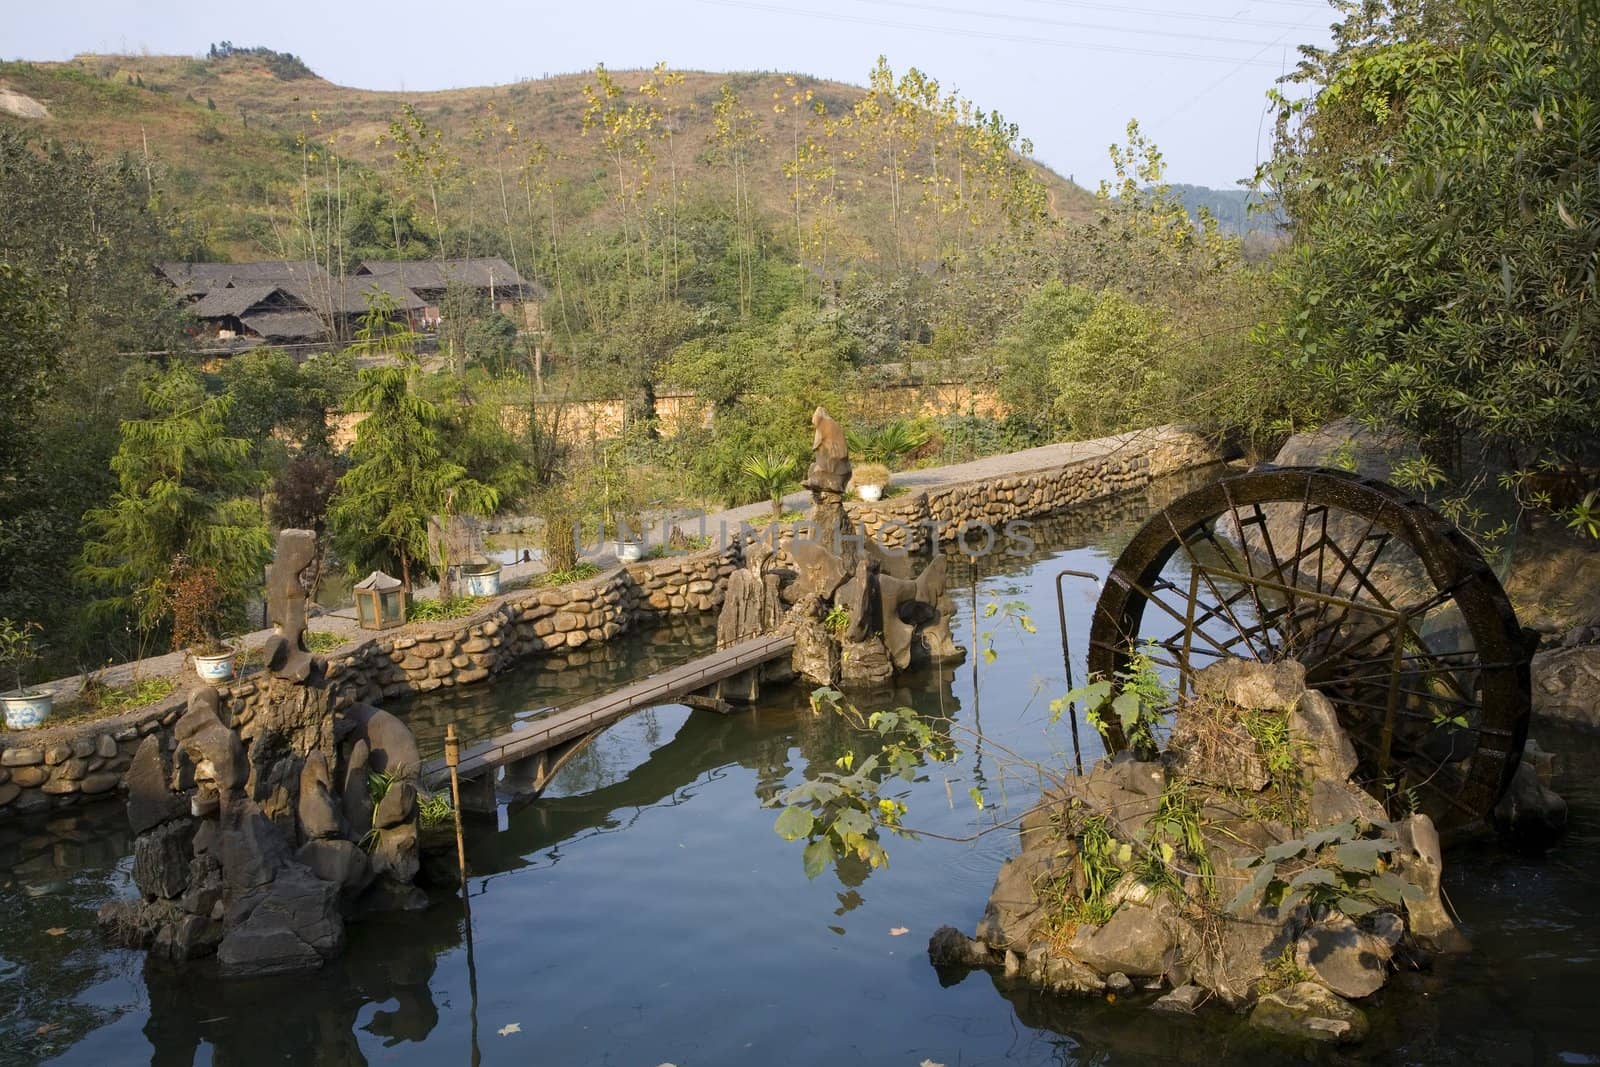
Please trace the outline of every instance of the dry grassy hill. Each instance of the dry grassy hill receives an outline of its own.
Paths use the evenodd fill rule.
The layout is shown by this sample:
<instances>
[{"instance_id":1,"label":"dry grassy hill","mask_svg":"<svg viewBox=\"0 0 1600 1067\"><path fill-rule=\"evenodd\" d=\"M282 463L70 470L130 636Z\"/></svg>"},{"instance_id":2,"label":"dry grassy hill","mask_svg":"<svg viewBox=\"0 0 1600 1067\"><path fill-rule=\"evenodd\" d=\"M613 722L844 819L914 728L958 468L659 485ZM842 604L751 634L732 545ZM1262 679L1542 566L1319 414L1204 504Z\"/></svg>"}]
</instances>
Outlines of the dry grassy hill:
<instances>
[{"instance_id":1,"label":"dry grassy hill","mask_svg":"<svg viewBox=\"0 0 1600 1067\"><path fill-rule=\"evenodd\" d=\"M508 85L424 93L379 92L338 86L276 57L242 54L213 59L164 56L81 55L66 63L0 62L0 88L42 104L48 117L23 117L0 96L0 126L29 128L149 162L161 185L197 217L211 250L238 258L286 254L294 225L293 194L301 186L305 145L324 146L355 167L346 179L359 182L363 170L395 181L394 147L380 140L408 102L432 129L453 165L444 211L457 225L499 216L500 176L524 163L533 140L543 142L567 178L568 210L580 215L605 209L600 198L579 188L605 166L595 136L583 136L584 86L594 75L576 74ZM792 117L775 113L773 104L807 88L834 115L844 114L865 93L860 87L777 73L689 73L670 92L678 170L685 191L716 195L724 179L704 150L712 128L712 107L725 83L738 93L762 136L749 170L757 210L779 220L792 211L790 184L782 172L793 144ZM1036 169L1057 215L1080 216L1092 202L1089 194L1042 166ZM618 71L615 79L632 94L649 73Z\"/></svg>"}]
</instances>

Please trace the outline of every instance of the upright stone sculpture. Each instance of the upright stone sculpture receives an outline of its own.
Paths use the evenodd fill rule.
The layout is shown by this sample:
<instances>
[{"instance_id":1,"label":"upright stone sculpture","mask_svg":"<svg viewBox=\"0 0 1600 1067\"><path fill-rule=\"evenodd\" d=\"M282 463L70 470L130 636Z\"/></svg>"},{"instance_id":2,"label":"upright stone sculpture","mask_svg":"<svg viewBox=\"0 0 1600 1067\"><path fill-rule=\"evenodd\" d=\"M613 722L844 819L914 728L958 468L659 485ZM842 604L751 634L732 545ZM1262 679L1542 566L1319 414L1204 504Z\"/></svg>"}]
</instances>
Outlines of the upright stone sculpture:
<instances>
[{"instance_id":1,"label":"upright stone sculpture","mask_svg":"<svg viewBox=\"0 0 1600 1067\"><path fill-rule=\"evenodd\" d=\"M813 456L803 486L811 491L813 502L812 520L817 544L839 556L849 566L853 565L856 547L862 540L844 507L844 495L851 479L852 471L845 434L841 425L820 406L813 413Z\"/></svg>"},{"instance_id":2,"label":"upright stone sculpture","mask_svg":"<svg viewBox=\"0 0 1600 1067\"><path fill-rule=\"evenodd\" d=\"M276 556L267 573L267 608L274 633L264 645L265 664L277 677L303 684L309 679L315 660L304 644L306 595L300 576L316 557L316 534L311 530L285 529L279 533Z\"/></svg>"},{"instance_id":3,"label":"upright stone sculpture","mask_svg":"<svg viewBox=\"0 0 1600 1067\"><path fill-rule=\"evenodd\" d=\"M925 651L933 662L948 662L964 654L952 639L948 625L954 605L945 592L946 561L938 556L913 577L914 563L905 552L888 550L862 534L843 504L853 471L844 429L820 406L813 412L813 457L803 483L812 493L813 507L810 535L797 533L789 548L794 567L786 584L774 565L776 553L758 541L745 545L745 568L731 575L718 625L718 643L722 647L781 628L793 633L796 647L783 677L801 676L817 685L882 686L911 665L915 651ZM755 700L760 672L749 673L719 686L718 697L739 701Z\"/></svg>"}]
</instances>

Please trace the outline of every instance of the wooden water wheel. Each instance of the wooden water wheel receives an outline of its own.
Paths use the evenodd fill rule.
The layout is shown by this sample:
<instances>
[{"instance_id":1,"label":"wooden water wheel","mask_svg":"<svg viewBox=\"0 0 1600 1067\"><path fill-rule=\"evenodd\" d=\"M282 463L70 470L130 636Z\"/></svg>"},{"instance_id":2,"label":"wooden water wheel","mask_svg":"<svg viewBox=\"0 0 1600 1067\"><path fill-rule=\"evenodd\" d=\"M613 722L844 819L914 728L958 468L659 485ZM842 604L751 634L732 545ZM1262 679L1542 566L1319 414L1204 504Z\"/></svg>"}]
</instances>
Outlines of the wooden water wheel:
<instances>
[{"instance_id":1,"label":"wooden water wheel","mask_svg":"<svg viewBox=\"0 0 1600 1067\"><path fill-rule=\"evenodd\" d=\"M1307 684L1332 699L1361 759L1357 779L1395 813L1414 805L1446 828L1480 819L1492 809L1515 773L1529 725L1531 642L1518 625L1510 600L1475 545L1431 508L1385 483L1323 468L1258 468L1189 493L1154 516L1134 537L1113 568L1093 616L1088 663L1091 677L1116 679L1137 652L1153 661L1182 696L1192 690L1192 673L1222 658L1301 661L1307 667ZM1114 730L1109 743L1119 749L1125 742Z\"/></svg>"}]
</instances>

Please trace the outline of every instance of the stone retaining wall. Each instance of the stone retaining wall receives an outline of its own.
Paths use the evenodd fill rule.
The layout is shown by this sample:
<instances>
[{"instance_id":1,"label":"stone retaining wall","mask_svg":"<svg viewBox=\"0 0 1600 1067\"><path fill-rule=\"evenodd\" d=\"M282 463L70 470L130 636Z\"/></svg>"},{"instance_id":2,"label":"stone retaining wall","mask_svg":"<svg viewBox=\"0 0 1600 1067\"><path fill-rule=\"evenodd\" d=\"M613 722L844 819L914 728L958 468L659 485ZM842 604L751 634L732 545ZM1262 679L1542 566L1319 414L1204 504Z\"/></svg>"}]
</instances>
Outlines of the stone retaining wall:
<instances>
[{"instance_id":1,"label":"stone retaining wall","mask_svg":"<svg viewBox=\"0 0 1600 1067\"><path fill-rule=\"evenodd\" d=\"M588 580L560 587L509 591L471 616L457 620L411 623L330 652L326 658L337 705L392 702L410 695L479 682L526 659L565 653L667 617L711 612L720 606L727 578L741 560L737 545L631 564ZM935 529L944 541L956 537L965 523L989 522L1000 536L1004 522L1052 513L1085 502L1141 489L1158 476L1218 461L1216 450L1196 435L1169 428L1112 438L1113 450L1059 467L951 485L875 504L852 503L851 511L869 533L891 546L922 550ZM158 703L111 719L0 734L0 816L57 807L117 789L142 736L172 727L183 710L188 693L181 691ZM255 676L247 675L221 689L223 715L233 727L247 725L262 697ZM786 546L794 531L785 529L779 542Z\"/></svg>"},{"instance_id":2,"label":"stone retaining wall","mask_svg":"<svg viewBox=\"0 0 1600 1067\"><path fill-rule=\"evenodd\" d=\"M410 623L328 653L328 677L338 708L357 702L380 703L434 690L478 682L529 657L569 652L665 617L709 612L720 606L725 580L737 564L738 552L732 548L630 564L594 578L559 587L510 591L470 616L456 620ZM0 735L0 816L59 807L118 788L142 736L171 728L183 712L189 692L180 691L160 702L113 718ZM256 712L261 696L257 671L219 688L222 715L230 726L245 727Z\"/></svg>"}]
</instances>

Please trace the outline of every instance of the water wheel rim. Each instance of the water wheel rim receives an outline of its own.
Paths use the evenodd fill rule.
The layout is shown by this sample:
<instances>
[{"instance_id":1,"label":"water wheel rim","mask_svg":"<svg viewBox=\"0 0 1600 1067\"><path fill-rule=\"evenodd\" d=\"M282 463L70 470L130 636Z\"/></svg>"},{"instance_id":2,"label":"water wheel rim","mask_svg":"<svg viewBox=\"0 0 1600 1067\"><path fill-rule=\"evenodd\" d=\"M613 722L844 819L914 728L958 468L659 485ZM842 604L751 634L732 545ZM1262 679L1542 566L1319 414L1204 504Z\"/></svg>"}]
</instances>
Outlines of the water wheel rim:
<instances>
[{"instance_id":1,"label":"water wheel rim","mask_svg":"<svg viewBox=\"0 0 1600 1067\"><path fill-rule=\"evenodd\" d=\"M1444 828L1470 823L1488 814L1510 783L1525 744L1531 705L1531 646L1518 624L1511 602L1477 547L1457 528L1413 496L1387 483L1328 468L1263 468L1225 478L1181 497L1148 520L1119 555L1093 614L1088 655L1090 678L1114 678L1130 664L1132 642L1142 631L1144 615L1169 563L1193 544L1198 532L1227 515L1243 528L1241 510L1263 516L1264 505L1299 506L1302 535L1307 509L1338 509L1386 532L1417 558L1437 597L1457 609L1471 639L1473 662L1463 668L1476 674L1478 702L1471 755L1450 761L1461 766L1446 783L1424 778L1427 795L1419 806ZM1234 645L1243 658L1274 659L1275 653L1245 640ZM1359 748L1376 744L1351 723L1355 717L1346 706L1340 712ZM1119 750L1128 744L1113 722L1107 726L1107 746ZM1307 674L1311 687L1329 690L1327 670ZM1328 692L1338 707L1340 694Z\"/></svg>"}]
</instances>

